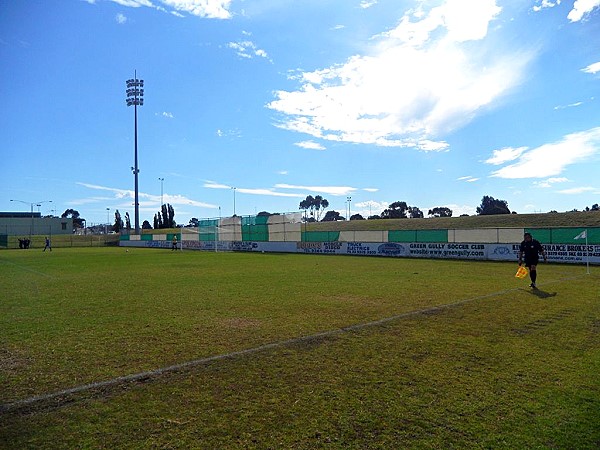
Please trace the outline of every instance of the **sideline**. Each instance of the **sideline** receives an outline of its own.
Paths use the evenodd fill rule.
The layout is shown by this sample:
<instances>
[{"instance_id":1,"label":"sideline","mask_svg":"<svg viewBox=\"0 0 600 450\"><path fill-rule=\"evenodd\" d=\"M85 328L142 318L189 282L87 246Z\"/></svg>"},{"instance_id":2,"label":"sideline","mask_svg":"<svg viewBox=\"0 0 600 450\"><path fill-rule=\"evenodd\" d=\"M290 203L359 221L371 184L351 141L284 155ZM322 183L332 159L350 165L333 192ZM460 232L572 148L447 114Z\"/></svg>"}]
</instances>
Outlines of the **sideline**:
<instances>
[{"instance_id":1,"label":"sideline","mask_svg":"<svg viewBox=\"0 0 600 450\"><path fill-rule=\"evenodd\" d=\"M1 257L0 258L0 263L3 263L14 266L22 270L49 278L55 278L51 275L49 275L45 273L34 270L22 265L7 260Z\"/></svg>"},{"instance_id":2,"label":"sideline","mask_svg":"<svg viewBox=\"0 0 600 450\"><path fill-rule=\"evenodd\" d=\"M137 382L148 382L164 374L173 373L198 366L207 365L212 362L235 359L242 356L263 352L269 350L340 335L346 333L383 325L398 320L419 315L425 315L449 309L476 301L503 295L512 292L523 291L521 286L461 300L455 302L407 312L377 320L326 331L310 335L289 339L229 353L202 358L152 370L123 376L104 381L82 385L51 393L39 395L5 404L0 404L0 414L34 406L38 403L61 399L65 403L69 403L74 400L67 397L87 391L99 390ZM544 284L554 284L585 277L587 275L580 275L548 282Z\"/></svg>"}]
</instances>

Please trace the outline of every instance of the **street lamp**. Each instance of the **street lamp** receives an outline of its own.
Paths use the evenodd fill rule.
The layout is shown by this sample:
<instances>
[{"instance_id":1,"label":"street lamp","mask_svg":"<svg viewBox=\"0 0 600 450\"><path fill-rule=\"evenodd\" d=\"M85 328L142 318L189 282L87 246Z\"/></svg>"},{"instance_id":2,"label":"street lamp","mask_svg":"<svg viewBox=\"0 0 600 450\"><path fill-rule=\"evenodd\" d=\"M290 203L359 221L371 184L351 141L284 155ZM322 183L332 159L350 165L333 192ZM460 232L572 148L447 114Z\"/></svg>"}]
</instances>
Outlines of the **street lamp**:
<instances>
[{"instance_id":1,"label":"street lamp","mask_svg":"<svg viewBox=\"0 0 600 450\"><path fill-rule=\"evenodd\" d=\"M134 70L134 78L126 81L127 91L126 89L127 99L126 97L127 106L134 106L134 165L131 169L134 174L135 180L135 233L140 234L139 219L139 202L138 179L139 170L138 167L137 131L137 106L143 106L144 84L144 80L137 79L137 74Z\"/></svg>"},{"instance_id":2,"label":"street lamp","mask_svg":"<svg viewBox=\"0 0 600 450\"><path fill-rule=\"evenodd\" d=\"M31 217L30 236L33 234L34 218L34 205L41 206L42 203L51 202L53 201L51 200L42 201L34 202L28 202L20 200L14 199L10 199L11 202L18 202L31 205L30 206Z\"/></svg>"},{"instance_id":3,"label":"street lamp","mask_svg":"<svg viewBox=\"0 0 600 450\"><path fill-rule=\"evenodd\" d=\"M110 222L109 215L110 208L108 207L106 208L107 212L107 220L105 228L105 234L108 234L108 226Z\"/></svg>"},{"instance_id":4,"label":"street lamp","mask_svg":"<svg viewBox=\"0 0 600 450\"><path fill-rule=\"evenodd\" d=\"M163 186L164 178L158 178L158 179L161 183L161 203L160 207L162 208L163 202Z\"/></svg>"}]
</instances>

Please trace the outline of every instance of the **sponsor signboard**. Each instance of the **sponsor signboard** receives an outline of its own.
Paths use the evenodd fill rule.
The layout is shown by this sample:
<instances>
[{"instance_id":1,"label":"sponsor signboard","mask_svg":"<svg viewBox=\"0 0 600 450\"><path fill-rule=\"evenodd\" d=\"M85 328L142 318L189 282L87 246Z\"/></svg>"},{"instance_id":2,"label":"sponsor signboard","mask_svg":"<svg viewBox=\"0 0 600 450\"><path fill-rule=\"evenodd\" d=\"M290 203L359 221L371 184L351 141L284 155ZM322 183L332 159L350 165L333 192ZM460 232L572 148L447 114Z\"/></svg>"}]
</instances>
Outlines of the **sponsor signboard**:
<instances>
[{"instance_id":1,"label":"sponsor signboard","mask_svg":"<svg viewBox=\"0 0 600 450\"><path fill-rule=\"evenodd\" d=\"M262 242L240 241L216 241L216 251L273 252L294 253L371 256L390 257L455 259L472 260L517 261L519 248L519 244L446 243L400 243L386 242L382 243L364 242ZM587 263L600 264L600 245L568 244L551 244L543 246L550 262L567 263ZM171 248L171 243L167 241L121 241L119 245L127 247ZM215 251L215 241L183 241L183 250L194 250Z\"/></svg>"}]
</instances>

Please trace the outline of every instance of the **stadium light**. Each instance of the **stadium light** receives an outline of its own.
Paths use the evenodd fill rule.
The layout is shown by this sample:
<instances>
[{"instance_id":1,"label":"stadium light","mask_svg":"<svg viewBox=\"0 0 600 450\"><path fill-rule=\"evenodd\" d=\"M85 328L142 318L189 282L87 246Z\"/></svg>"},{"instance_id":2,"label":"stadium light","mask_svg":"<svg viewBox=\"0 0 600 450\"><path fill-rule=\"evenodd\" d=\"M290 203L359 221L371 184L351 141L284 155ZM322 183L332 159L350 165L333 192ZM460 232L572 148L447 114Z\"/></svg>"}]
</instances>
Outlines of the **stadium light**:
<instances>
[{"instance_id":1,"label":"stadium light","mask_svg":"<svg viewBox=\"0 0 600 450\"><path fill-rule=\"evenodd\" d=\"M236 214L236 198L235 193L237 189L236 187L231 187L231 188L233 191L233 215L235 218Z\"/></svg>"},{"instance_id":2,"label":"stadium light","mask_svg":"<svg viewBox=\"0 0 600 450\"><path fill-rule=\"evenodd\" d=\"M350 220L351 208L351 203L352 199L351 196L349 196L347 197L348 209L348 214L347 219Z\"/></svg>"},{"instance_id":3,"label":"stadium light","mask_svg":"<svg viewBox=\"0 0 600 450\"><path fill-rule=\"evenodd\" d=\"M134 105L134 167L131 168L135 178L135 199L134 203L135 207L135 233L140 234L139 217L139 201L138 178L139 171L138 166L137 132L137 106L143 106L144 86L144 80L137 79L137 74L134 70L134 78L126 81L127 90L126 91L127 96L126 101L128 107Z\"/></svg>"},{"instance_id":4,"label":"stadium light","mask_svg":"<svg viewBox=\"0 0 600 450\"><path fill-rule=\"evenodd\" d=\"M164 178L158 178L158 179L161 183L161 203L160 207L162 208L163 202L163 186Z\"/></svg>"}]
</instances>

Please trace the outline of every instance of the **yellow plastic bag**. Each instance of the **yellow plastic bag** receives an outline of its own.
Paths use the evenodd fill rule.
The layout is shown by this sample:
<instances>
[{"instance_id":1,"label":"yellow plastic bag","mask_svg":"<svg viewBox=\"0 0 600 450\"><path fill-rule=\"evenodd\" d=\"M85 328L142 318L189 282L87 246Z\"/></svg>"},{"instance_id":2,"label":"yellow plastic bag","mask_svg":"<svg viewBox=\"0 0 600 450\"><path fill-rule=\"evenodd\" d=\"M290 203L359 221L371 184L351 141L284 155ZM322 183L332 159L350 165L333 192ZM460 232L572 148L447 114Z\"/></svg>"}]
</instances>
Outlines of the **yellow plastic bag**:
<instances>
[{"instance_id":1,"label":"yellow plastic bag","mask_svg":"<svg viewBox=\"0 0 600 450\"><path fill-rule=\"evenodd\" d=\"M519 266L517 271L515 275L515 277L520 278L522 279L526 277L528 273L527 268L524 266Z\"/></svg>"}]
</instances>

